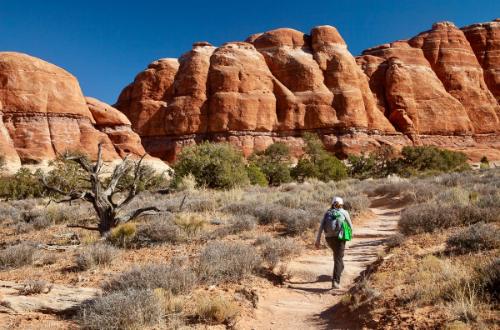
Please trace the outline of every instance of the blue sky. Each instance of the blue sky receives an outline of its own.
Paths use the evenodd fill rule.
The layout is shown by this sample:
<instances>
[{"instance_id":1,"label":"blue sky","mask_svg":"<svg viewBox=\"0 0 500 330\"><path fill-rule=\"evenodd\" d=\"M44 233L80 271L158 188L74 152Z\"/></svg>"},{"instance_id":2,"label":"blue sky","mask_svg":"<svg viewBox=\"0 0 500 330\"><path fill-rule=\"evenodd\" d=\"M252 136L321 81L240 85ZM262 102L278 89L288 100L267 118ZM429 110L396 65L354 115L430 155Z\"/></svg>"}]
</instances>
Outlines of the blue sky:
<instances>
[{"instance_id":1,"label":"blue sky","mask_svg":"<svg viewBox=\"0 0 500 330\"><path fill-rule=\"evenodd\" d=\"M208 41L217 46L228 41L243 40L251 34L281 27L289 27L308 32L313 26L328 24L337 27L353 54L357 55L364 49L386 42L410 37L431 27L433 22L445 20L452 21L458 26L491 20L500 16L500 1L471 1L467 0L449 1L370 1L366 0L348 1L293 1L261 1L154 1L150 0L128 1L82 1L48 0L42 1L0 0L0 50L24 52L51 62L68 70L78 78L85 95L96 97L113 104L122 88L132 81L136 74L154 60L163 57L177 57L189 50L194 41Z\"/></svg>"}]
</instances>

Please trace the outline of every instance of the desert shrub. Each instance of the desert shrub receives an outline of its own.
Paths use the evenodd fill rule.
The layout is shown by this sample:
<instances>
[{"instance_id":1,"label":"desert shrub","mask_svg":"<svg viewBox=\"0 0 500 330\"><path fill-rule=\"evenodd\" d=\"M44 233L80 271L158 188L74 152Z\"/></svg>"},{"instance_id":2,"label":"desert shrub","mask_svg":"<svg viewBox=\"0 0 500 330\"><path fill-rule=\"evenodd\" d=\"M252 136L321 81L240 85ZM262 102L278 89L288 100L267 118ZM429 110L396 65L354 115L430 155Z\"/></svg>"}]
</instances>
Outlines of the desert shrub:
<instances>
[{"instance_id":1,"label":"desert shrub","mask_svg":"<svg viewBox=\"0 0 500 330\"><path fill-rule=\"evenodd\" d=\"M251 215L239 215L234 217L230 220L230 224L221 228L215 230L208 236L211 238L219 238L224 237L228 235L235 235L245 231L249 231L254 229L257 223L257 221L255 217Z\"/></svg>"},{"instance_id":2,"label":"desert shrub","mask_svg":"<svg viewBox=\"0 0 500 330\"><path fill-rule=\"evenodd\" d=\"M258 206L263 204L261 203L260 203L256 200L244 200L246 201L242 201L230 203L222 208L223 212L232 214L236 215L240 215L253 214L253 210Z\"/></svg>"},{"instance_id":3,"label":"desert shrub","mask_svg":"<svg viewBox=\"0 0 500 330\"><path fill-rule=\"evenodd\" d=\"M13 205L9 203L5 202L0 202L0 223L2 223L8 221L15 223L21 220L22 212L22 211Z\"/></svg>"},{"instance_id":4,"label":"desert shrub","mask_svg":"<svg viewBox=\"0 0 500 330\"><path fill-rule=\"evenodd\" d=\"M175 225L170 217L164 217L157 215L151 219L145 222L138 225L137 229L137 233L135 237L134 242L141 244L148 243L173 243L173 244L181 242L185 240L185 236L179 226Z\"/></svg>"},{"instance_id":5,"label":"desert shrub","mask_svg":"<svg viewBox=\"0 0 500 330\"><path fill-rule=\"evenodd\" d=\"M294 236L301 234L305 232L309 229L314 227L318 221L318 219L311 218L309 213L307 211L300 209L293 209L285 208L282 213L279 214L279 219L280 223L284 225L286 234Z\"/></svg>"},{"instance_id":6,"label":"desert shrub","mask_svg":"<svg viewBox=\"0 0 500 330\"><path fill-rule=\"evenodd\" d=\"M385 242L387 247L390 249L395 248L400 246L404 243L405 239L405 236L399 233L397 233L387 238L386 242Z\"/></svg>"},{"instance_id":7,"label":"desert shrub","mask_svg":"<svg viewBox=\"0 0 500 330\"><path fill-rule=\"evenodd\" d=\"M382 178L394 173L398 173L398 161L396 157L396 150L392 147L388 145L384 145L367 154L363 154L359 156L353 155L348 155L349 169L349 174L353 177L360 179L375 178Z\"/></svg>"},{"instance_id":8,"label":"desert shrub","mask_svg":"<svg viewBox=\"0 0 500 330\"><path fill-rule=\"evenodd\" d=\"M38 209L33 209L23 213L22 218L24 222L32 226L34 229L39 230L46 228L52 225L52 221L51 220L47 215L45 211L46 210Z\"/></svg>"},{"instance_id":9,"label":"desert shrub","mask_svg":"<svg viewBox=\"0 0 500 330\"><path fill-rule=\"evenodd\" d=\"M92 268L96 266L107 266L112 264L113 260L119 255L119 250L111 246L106 244L99 243L92 245L88 246L83 249L76 255L75 260L76 267L80 270L87 270Z\"/></svg>"},{"instance_id":10,"label":"desert shrub","mask_svg":"<svg viewBox=\"0 0 500 330\"><path fill-rule=\"evenodd\" d=\"M478 281L483 289L493 299L497 301L495 302L500 302L500 258L497 257L493 260L485 264L479 271L479 277Z\"/></svg>"},{"instance_id":11,"label":"desert shrub","mask_svg":"<svg viewBox=\"0 0 500 330\"><path fill-rule=\"evenodd\" d=\"M22 289L18 292L22 295L31 295L45 293L51 290L52 286L44 280L29 280L24 283L24 285Z\"/></svg>"},{"instance_id":12,"label":"desert shrub","mask_svg":"<svg viewBox=\"0 0 500 330\"><path fill-rule=\"evenodd\" d=\"M260 259L253 247L240 243L214 242L209 242L200 255L197 269L200 279L208 283L217 284L223 282L236 282L241 280L253 272L260 265Z\"/></svg>"},{"instance_id":13,"label":"desert shrub","mask_svg":"<svg viewBox=\"0 0 500 330\"><path fill-rule=\"evenodd\" d=\"M491 222L498 221L500 216L498 209L482 208L472 204L467 206L455 205L441 204L434 201L412 205L403 210L398 226L400 231L404 234L415 234L425 232L433 232L442 229L463 225L468 225L480 222Z\"/></svg>"},{"instance_id":14,"label":"desert shrub","mask_svg":"<svg viewBox=\"0 0 500 330\"><path fill-rule=\"evenodd\" d=\"M247 174L252 185L256 185L263 186L263 187L268 186L269 183L267 179L265 174L262 171L256 164L252 163L251 163L246 166Z\"/></svg>"},{"instance_id":15,"label":"desert shrub","mask_svg":"<svg viewBox=\"0 0 500 330\"><path fill-rule=\"evenodd\" d=\"M258 152L251 156L251 163L260 168L261 171L265 174L266 178L270 185L277 186L284 183L290 182L292 179L290 173L290 152L289 148L285 143L272 143L265 151Z\"/></svg>"},{"instance_id":16,"label":"desert shrub","mask_svg":"<svg viewBox=\"0 0 500 330\"><path fill-rule=\"evenodd\" d=\"M137 233L137 225L134 223L124 223L112 229L108 237L107 238L109 242L116 246L127 248L133 242Z\"/></svg>"},{"instance_id":17,"label":"desert shrub","mask_svg":"<svg viewBox=\"0 0 500 330\"><path fill-rule=\"evenodd\" d=\"M185 204L183 210L194 212L201 212L214 211L218 208L218 204L212 193L207 193L209 194L200 195L196 197L189 197L191 196L186 197Z\"/></svg>"},{"instance_id":18,"label":"desert shrub","mask_svg":"<svg viewBox=\"0 0 500 330\"><path fill-rule=\"evenodd\" d=\"M26 168L22 168L17 171L15 175L11 177L0 177L0 197L11 199L22 199L43 197L45 194L44 188L40 181L40 178L42 174L40 170L37 170L34 174L30 172L30 170Z\"/></svg>"},{"instance_id":19,"label":"desert shrub","mask_svg":"<svg viewBox=\"0 0 500 330\"><path fill-rule=\"evenodd\" d=\"M267 235L262 235L257 237L254 243L255 246L261 246L270 243L270 242L273 238L270 235L266 234Z\"/></svg>"},{"instance_id":20,"label":"desert shrub","mask_svg":"<svg viewBox=\"0 0 500 330\"><path fill-rule=\"evenodd\" d=\"M149 290L127 290L109 293L92 301L83 304L80 309L78 315L78 319L82 328L84 329L107 330L122 329L127 330L140 329L148 327L156 328L160 328L164 320L164 302L162 297Z\"/></svg>"},{"instance_id":21,"label":"desert shrub","mask_svg":"<svg viewBox=\"0 0 500 330\"><path fill-rule=\"evenodd\" d=\"M344 199L344 204L345 202L344 208L349 211L351 216L355 216L369 209L370 203L370 201L368 197L364 194L355 194L353 191L351 194L347 194L345 198Z\"/></svg>"},{"instance_id":22,"label":"desert shrub","mask_svg":"<svg viewBox=\"0 0 500 330\"><path fill-rule=\"evenodd\" d=\"M270 269L274 269L278 264L279 262L283 261L292 256L299 254L301 249L297 243L293 239L289 238L279 238L275 239L271 238L270 239L264 238L263 240L255 243L261 246L261 254L262 258L266 263Z\"/></svg>"},{"instance_id":23,"label":"desert shrub","mask_svg":"<svg viewBox=\"0 0 500 330\"><path fill-rule=\"evenodd\" d=\"M238 186L246 185L248 182L248 176L246 170L242 153L229 144L223 143L213 143L203 142L201 144L187 147L182 150L174 167L175 172L174 181L175 183L183 177L191 173L195 178L198 186L205 186L211 188L218 188L229 189Z\"/></svg>"},{"instance_id":24,"label":"desert shrub","mask_svg":"<svg viewBox=\"0 0 500 330\"><path fill-rule=\"evenodd\" d=\"M189 237L193 237L198 233L206 226L207 222L205 218L202 215L194 213L180 213L175 215L174 223L182 229Z\"/></svg>"},{"instance_id":25,"label":"desert shrub","mask_svg":"<svg viewBox=\"0 0 500 330\"><path fill-rule=\"evenodd\" d=\"M500 230L495 225L491 224L478 223L467 228L465 228L450 236L447 241L447 247L451 250L461 253L465 253L483 250L495 249L500 247Z\"/></svg>"},{"instance_id":26,"label":"desert shrub","mask_svg":"<svg viewBox=\"0 0 500 330\"><path fill-rule=\"evenodd\" d=\"M470 272L460 264L455 264L447 259L441 259L433 255L429 255L418 261L413 271L407 274L408 278L409 289L405 294L407 300L415 302L419 305L433 303L440 300L448 301L452 299L454 294L470 279Z\"/></svg>"},{"instance_id":27,"label":"desert shrub","mask_svg":"<svg viewBox=\"0 0 500 330\"><path fill-rule=\"evenodd\" d=\"M170 293L175 295L189 292L196 283L196 275L190 270L175 264L163 264L153 265L137 266L128 271L121 274L103 285L103 290L107 292L116 291L125 291L130 289L137 290L152 290L160 288Z\"/></svg>"},{"instance_id":28,"label":"desert shrub","mask_svg":"<svg viewBox=\"0 0 500 330\"><path fill-rule=\"evenodd\" d=\"M173 181L173 185L174 184L177 191L179 191L192 192L196 190L197 183L196 179L192 173L190 173L186 175Z\"/></svg>"},{"instance_id":29,"label":"desert shrub","mask_svg":"<svg viewBox=\"0 0 500 330\"><path fill-rule=\"evenodd\" d=\"M55 205L51 204L53 205L48 206L46 210L46 214L53 224L58 224L71 222L72 219L77 215L75 211L75 207L58 204L59 205Z\"/></svg>"},{"instance_id":30,"label":"desert shrub","mask_svg":"<svg viewBox=\"0 0 500 330\"><path fill-rule=\"evenodd\" d=\"M34 261L33 257L35 250L33 246L23 243L15 245L9 246L4 250L0 250L0 269L14 268L21 267L27 265L31 265Z\"/></svg>"},{"instance_id":31,"label":"desert shrub","mask_svg":"<svg viewBox=\"0 0 500 330\"><path fill-rule=\"evenodd\" d=\"M238 305L231 301L227 298L222 295L212 296L208 296L204 295L198 297L195 301L195 315L198 319L204 323L215 324L228 324L238 315L239 311Z\"/></svg>"}]
</instances>

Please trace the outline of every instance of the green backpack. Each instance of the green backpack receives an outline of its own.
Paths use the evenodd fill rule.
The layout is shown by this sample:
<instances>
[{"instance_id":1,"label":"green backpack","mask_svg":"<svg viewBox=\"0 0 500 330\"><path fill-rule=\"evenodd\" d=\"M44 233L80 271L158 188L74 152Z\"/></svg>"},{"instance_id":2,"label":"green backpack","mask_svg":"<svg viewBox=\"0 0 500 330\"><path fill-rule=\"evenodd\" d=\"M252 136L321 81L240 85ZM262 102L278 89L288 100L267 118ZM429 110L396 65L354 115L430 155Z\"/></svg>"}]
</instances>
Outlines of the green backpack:
<instances>
[{"instance_id":1,"label":"green backpack","mask_svg":"<svg viewBox=\"0 0 500 330\"><path fill-rule=\"evenodd\" d=\"M342 231L339 235L339 238L340 240L349 241L352 239L352 230L347 221L343 221L342 224ZM343 232L343 236L342 234Z\"/></svg>"}]
</instances>

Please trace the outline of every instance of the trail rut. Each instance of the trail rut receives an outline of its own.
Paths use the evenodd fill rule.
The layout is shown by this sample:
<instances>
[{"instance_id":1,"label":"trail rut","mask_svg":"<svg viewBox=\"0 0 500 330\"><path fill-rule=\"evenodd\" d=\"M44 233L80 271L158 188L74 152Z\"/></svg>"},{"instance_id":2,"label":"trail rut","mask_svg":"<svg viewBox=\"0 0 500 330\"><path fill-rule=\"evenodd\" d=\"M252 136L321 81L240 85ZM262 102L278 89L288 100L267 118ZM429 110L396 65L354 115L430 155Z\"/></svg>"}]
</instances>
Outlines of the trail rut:
<instances>
[{"instance_id":1,"label":"trail rut","mask_svg":"<svg viewBox=\"0 0 500 330\"><path fill-rule=\"evenodd\" d=\"M378 254L382 250L385 239L395 233L401 210L401 201L395 198L380 197L372 199L370 210L376 215L371 219L356 225L356 219L354 219L354 239L347 243L344 259L345 267L341 282L341 289L331 291L331 278L333 267L332 253L330 249L324 249L319 253L315 251L310 251L290 263L287 270L295 275L281 287L275 287L259 291L259 301L255 314L251 317L245 317L236 325L237 329L273 330L280 329L343 329L347 326L342 324L342 320L332 319L332 307L339 302L342 296L353 284L355 279L372 263L377 260Z\"/></svg>"}]
</instances>

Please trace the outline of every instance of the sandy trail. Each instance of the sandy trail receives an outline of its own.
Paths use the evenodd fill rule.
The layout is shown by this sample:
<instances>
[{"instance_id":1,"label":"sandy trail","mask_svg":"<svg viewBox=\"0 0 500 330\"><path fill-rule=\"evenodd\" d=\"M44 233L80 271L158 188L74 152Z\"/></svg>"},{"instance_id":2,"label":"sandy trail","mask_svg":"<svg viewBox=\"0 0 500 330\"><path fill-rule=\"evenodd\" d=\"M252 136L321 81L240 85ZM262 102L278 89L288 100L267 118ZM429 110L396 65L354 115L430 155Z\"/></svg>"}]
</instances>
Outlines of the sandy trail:
<instances>
[{"instance_id":1,"label":"sandy trail","mask_svg":"<svg viewBox=\"0 0 500 330\"><path fill-rule=\"evenodd\" d=\"M288 271L295 276L282 287L275 287L259 291L259 302L254 316L244 318L237 324L236 329L253 329L257 330L278 329L342 329L346 328L342 321L331 319L332 307L339 302L342 296L353 284L355 279L372 263L376 260L386 238L395 233L401 210L401 201L397 199L385 198L373 198L370 210L376 215L373 219L357 225L354 218L354 239L346 247L344 259L345 268L342 277L340 290L330 291L333 266L332 253L330 249L325 249L319 252L310 251L289 264Z\"/></svg>"}]
</instances>

